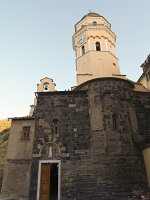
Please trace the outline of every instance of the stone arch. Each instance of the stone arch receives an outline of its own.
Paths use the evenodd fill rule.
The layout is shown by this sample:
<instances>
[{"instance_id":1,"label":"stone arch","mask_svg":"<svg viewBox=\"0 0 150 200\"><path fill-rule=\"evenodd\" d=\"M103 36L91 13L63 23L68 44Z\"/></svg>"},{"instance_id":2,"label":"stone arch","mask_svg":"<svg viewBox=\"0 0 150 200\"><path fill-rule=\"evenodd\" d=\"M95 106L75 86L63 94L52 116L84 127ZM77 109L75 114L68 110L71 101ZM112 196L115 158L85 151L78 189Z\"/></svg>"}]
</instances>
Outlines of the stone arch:
<instances>
[{"instance_id":1,"label":"stone arch","mask_svg":"<svg viewBox=\"0 0 150 200\"><path fill-rule=\"evenodd\" d=\"M49 91L50 91L50 86L48 82L44 82L43 85L43 90L44 92Z\"/></svg>"},{"instance_id":2,"label":"stone arch","mask_svg":"<svg viewBox=\"0 0 150 200\"><path fill-rule=\"evenodd\" d=\"M60 148L59 147L55 142L48 142L46 143L40 148L39 155L43 155L42 152L43 149L47 147L48 149L48 157L52 157L50 158L55 157L56 157L60 156L61 152ZM47 156L47 153L43 154L45 155L46 154Z\"/></svg>"}]
</instances>

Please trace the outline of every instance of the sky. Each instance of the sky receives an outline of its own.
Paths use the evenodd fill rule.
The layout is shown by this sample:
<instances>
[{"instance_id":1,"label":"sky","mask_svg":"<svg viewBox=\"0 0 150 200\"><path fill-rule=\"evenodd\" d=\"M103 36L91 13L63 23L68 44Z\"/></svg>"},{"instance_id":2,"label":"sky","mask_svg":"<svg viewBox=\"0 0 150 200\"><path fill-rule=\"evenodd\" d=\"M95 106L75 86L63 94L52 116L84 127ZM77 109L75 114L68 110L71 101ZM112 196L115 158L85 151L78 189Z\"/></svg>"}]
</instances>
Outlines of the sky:
<instances>
[{"instance_id":1,"label":"sky","mask_svg":"<svg viewBox=\"0 0 150 200\"><path fill-rule=\"evenodd\" d=\"M128 78L136 82L142 73L140 66L143 63L150 52L150 0L76 0L0 0L0 119L22 116L27 116L30 110L30 106L33 102L38 83L40 83L40 79L47 77L52 78L56 84L56 90L67 90L76 84L76 77L75 54L72 47L72 36L74 33L74 25L85 15L91 10L105 17L111 24L112 30L117 36L116 52L119 59L120 68L122 74L126 74Z\"/></svg>"}]
</instances>

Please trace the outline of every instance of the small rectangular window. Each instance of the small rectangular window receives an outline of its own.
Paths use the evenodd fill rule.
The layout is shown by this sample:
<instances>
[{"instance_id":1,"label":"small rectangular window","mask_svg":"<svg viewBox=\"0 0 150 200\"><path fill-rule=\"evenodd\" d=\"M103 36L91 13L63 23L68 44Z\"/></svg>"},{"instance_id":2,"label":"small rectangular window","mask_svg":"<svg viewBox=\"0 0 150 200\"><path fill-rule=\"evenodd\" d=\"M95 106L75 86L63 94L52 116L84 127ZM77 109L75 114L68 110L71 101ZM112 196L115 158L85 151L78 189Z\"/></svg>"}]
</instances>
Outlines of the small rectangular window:
<instances>
[{"instance_id":1,"label":"small rectangular window","mask_svg":"<svg viewBox=\"0 0 150 200\"><path fill-rule=\"evenodd\" d=\"M29 139L30 133L30 126L23 126L22 133L22 139L27 140Z\"/></svg>"}]
</instances>

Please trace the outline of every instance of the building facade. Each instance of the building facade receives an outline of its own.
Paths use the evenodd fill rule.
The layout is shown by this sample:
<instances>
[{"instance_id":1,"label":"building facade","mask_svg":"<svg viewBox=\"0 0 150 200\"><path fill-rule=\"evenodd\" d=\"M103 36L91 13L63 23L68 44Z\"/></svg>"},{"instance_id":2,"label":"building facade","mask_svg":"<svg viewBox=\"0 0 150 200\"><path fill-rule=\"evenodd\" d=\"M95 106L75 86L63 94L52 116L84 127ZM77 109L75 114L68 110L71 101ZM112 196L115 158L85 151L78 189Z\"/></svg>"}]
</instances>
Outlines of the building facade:
<instances>
[{"instance_id":1,"label":"building facade","mask_svg":"<svg viewBox=\"0 0 150 200\"><path fill-rule=\"evenodd\" d=\"M141 66L143 70L143 74L141 76L138 81L138 83L140 83L146 88L149 90L150 90L150 54L145 61Z\"/></svg>"},{"instance_id":2,"label":"building facade","mask_svg":"<svg viewBox=\"0 0 150 200\"><path fill-rule=\"evenodd\" d=\"M141 84L128 80L125 75L121 75L117 58L115 52L115 44L116 36L111 30L111 26L105 18L96 13L87 13L75 26L75 33L73 36L73 47L76 53L77 81L77 86L70 91L55 91L55 85L52 79L44 78L38 86L34 103L31 107L31 111L29 117L15 118L12 119L12 125L10 133L7 158L2 188L2 195L19 200L120 200L147 199L149 194L150 175L150 91Z\"/></svg>"}]
</instances>

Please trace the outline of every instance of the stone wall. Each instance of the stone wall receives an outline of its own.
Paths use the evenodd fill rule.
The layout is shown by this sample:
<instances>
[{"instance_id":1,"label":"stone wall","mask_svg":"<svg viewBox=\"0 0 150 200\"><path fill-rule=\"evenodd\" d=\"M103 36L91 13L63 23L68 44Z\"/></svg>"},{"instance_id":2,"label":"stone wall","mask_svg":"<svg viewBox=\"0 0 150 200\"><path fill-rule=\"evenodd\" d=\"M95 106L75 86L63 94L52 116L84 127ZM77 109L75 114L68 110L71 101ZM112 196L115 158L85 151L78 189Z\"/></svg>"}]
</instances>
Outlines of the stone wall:
<instances>
[{"instance_id":1,"label":"stone wall","mask_svg":"<svg viewBox=\"0 0 150 200\"><path fill-rule=\"evenodd\" d=\"M31 160L7 160L5 167L4 179L2 187L2 195L8 197L13 197L17 200L26 200L28 199L29 191L30 176L31 164Z\"/></svg>"},{"instance_id":2,"label":"stone wall","mask_svg":"<svg viewBox=\"0 0 150 200\"><path fill-rule=\"evenodd\" d=\"M14 118L12 121L12 125L10 130L10 134L8 144L7 158L6 161L4 173L2 188L2 195L8 197L13 197L19 200L19 199L23 200L27 200L29 195L30 179L31 164L32 154L32 150L34 134L35 130L34 129L34 118L25 118L27 119L19 118ZM23 127L30 127L29 136L28 138L24 136Z\"/></svg>"},{"instance_id":3,"label":"stone wall","mask_svg":"<svg viewBox=\"0 0 150 200\"><path fill-rule=\"evenodd\" d=\"M3 179L4 168L6 160L6 156L8 144L9 130L3 130L5 131L1 132L0 139L0 191L1 191Z\"/></svg>"},{"instance_id":4,"label":"stone wall","mask_svg":"<svg viewBox=\"0 0 150 200\"><path fill-rule=\"evenodd\" d=\"M150 146L150 93L143 93L135 92L134 95L134 101L136 113L138 125L139 132L139 136L138 141L136 141L139 148L141 148L141 149L145 147Z\"/></svg>"},{"instance_id":5,"label":"stone wall","mask_svg":"<svg viewBox=\"0 0 150 200\"><path fill-rule=\"evenodd\" d=\"M91 140L93 163L92 167L93 171L91 174L93 174L93 178L95 181L94 186L91 191L92 192L87 199L90 199L90 196L95 195L94 199L132 199L135 195L137 199L141 197L139 196L144 193L148 186L145 168L142 153L137 147L134 140L133 136L139 139L139 133L137 123L136 115L136 111L135 94L132 92L133 86L130 82L122 80L116 79L111 79L105 78L92 81L90 80L88 84L84 84L76 89L83 90L87 89L90 103L90 112L92 137ZM115 131L113 125L113 118L114 113L116 116L117 126ZM130 112L132 109L132 113ZM147 99L148 97L144 98Z\"/></svg>"},{"instance_id":6,"label":"stone wall","mask_svg":"<svg viewBox=\"0 0 150 200\"><path fill-rule=\"evenodd\" d=\"M7 140L5 141L1 140L1 137L0 139L0 190L1 192L2 183L3 179L4 167L6 159L6 154L8 145L8 141Z\"/></svg>"},{"instance_id":7,"label":"stone wall","mask_svg":"<svg viewBox=\"0 0 150 200\"><path fill-rule=\"evenodd\" d=\"M35 135L33 153L32 169L31 182L32 187L30 189L30 199L35 199L37 194L37 185L39 158L37 158L40 150L42 146L48 142L54 142L59 146L61 153L59 157L54 155L54 158L49 158L48 155L42 155L43 157L39 160L54 159L61 159L62 164L61 175L61 193L64 198L70 198L70 194L71 196L76 193L76 187L74 187L76 176L76 169L75 165L77 161L82 159L82 158L90 156L91 143L90 141L91 137L90 130L90 125L88 97L85 91L69 91L67 92L60 92L42 93L38 93L37 106L35 112L36 123L35 130ZM55 123L57 121L57 126ZM56 131L56 126L58 127Z\"/></svg>"},{"instance_id":8,"label":"stone wall","mask_svg":"<svg viewBox=\"0 0 150 200\"><path fill-rule=\"evenodd\" d=\"M58 159L62 161L61 178L61 200L89 200L93 199L112 200L120 199L124 200L129 199L137 199L148 190L148 185L144 163L141 151L138 147L135 139L140 137L138 124L138 120L136 116L138 106L135 93L133 91L133 85L130 81L114 78L103 78L90 81L79 86L74 91L62 92L38 93L37 106L35 112L36 123L35 130L35 137L33 151L32 170L31 177L30 200L35 200L37 193L37 185L39 160ZM50 159L46 150L41 156L39 153L43 145L49 142L53 142L57 144L61 151L60 155L55 155ZM54 122L57 121L57 129ZM143 111L145 116L147 112Z\"/></svg>"},{"instance_id":9,"label":"stone wall","mask_svg":"<svg viewBox=\"0 0 150 200\"><path fill-rule=\"evenodd\" d=\"M9 144L2 191L3 194L17 199L30 200L35 200L37 197L37 190L39 174L39 161L48 161L61 160L61 200L100 200L117 200L115 199L127 200L140 199L143 194L147 193L148 189L148 183L141 149L149 147L150 113L150 102L149 93L133 92L133 84L126 80L114 78L102 78L89 81L81 85L72 91L56 92L43 92L37 93L37 105L34 112L34 117L26 119L18 118L13 120L10 133ZM23 133L23 127L30 127L30 136L28 139ZM147 167L150 163L147 160Z\"/></svg>"}]
</instances>

